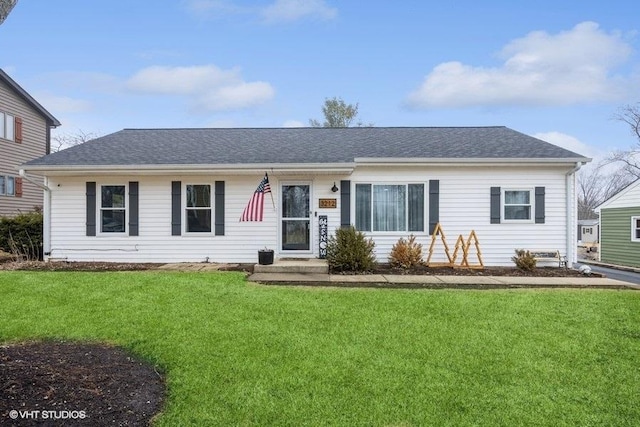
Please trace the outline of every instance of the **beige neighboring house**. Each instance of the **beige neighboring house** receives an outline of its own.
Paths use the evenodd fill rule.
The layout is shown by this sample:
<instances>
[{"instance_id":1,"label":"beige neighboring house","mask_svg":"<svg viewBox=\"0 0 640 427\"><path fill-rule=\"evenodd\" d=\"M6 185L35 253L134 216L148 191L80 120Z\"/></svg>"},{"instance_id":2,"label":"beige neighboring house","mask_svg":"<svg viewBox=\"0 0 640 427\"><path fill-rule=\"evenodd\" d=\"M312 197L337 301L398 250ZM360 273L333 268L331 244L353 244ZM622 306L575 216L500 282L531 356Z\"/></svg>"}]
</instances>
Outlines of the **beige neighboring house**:
<instances>
[{"instance_id":1,"label":"beige neighboring house","mask_svg":"<svg viewBox=\"0 0 640 427\"><path fill-rule=\"evenodd\" d=\"M51 129L59 126L60 122L45 109L19 85L0 68L0 216L12 216L22 212L27 212L43 205L43 189L36 184L20 177L18 171L18 166L28 161L50 153L50 147Z\"/></svg>"}]
</instances>

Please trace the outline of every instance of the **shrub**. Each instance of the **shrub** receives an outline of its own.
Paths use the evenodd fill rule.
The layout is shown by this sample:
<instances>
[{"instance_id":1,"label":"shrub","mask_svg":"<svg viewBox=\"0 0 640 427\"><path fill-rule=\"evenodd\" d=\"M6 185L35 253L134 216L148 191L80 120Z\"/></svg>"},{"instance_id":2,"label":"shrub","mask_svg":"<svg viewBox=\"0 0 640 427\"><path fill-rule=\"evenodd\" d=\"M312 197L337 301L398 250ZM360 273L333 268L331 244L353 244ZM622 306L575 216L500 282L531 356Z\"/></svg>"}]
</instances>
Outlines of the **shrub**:
<instances>
[{"instance_id":1,"label":"shrub","mask_svg":"<svg viewBox=\"0 0 640 427\"><path fill-rule=\"evenodd\" d=\"M408 269L422 264L422 244L416 243L415 241L416 237L412 233L407 240L400 238L397 243L393 246L389 256L389 261L392 267L396 267Z\"/></svg>"},{"instance_id":2,"label":"shrub","mask_svg":"<svg viewBox=\"0 0 640 427\"><path fill-rule=\"evenodd\" d=\"M376 264L374 249L375 244L371 239L367 239L365 235L352 226L348 228L338 228L333 236L330 236L327 247L327 260L330 268L334 271L367 272L373 270Z\"/></svg>"},{"instance_id":3,"label":"shrub","mask_svg":"<svg viewBox=\"0 0 640 427\"><path fill-rule=\"evenodd\" d=\"M528 250L526 251L522 249L515 249L516 256L512 256L512 260L519 269L526 271L533 271L536 267L536 262L537 262L535 258Z\"/></svg>"},{"instance_id":4,"label":"shrub","mask_svg":"<svg viewBox=\"0 0 640 427\"><path fill-rule=\"evenodd\" d=\"M35 260L42 259L43 251L43 217L41 212L35 211L36 212L23 213L13 217L6 217L0 218L0 249L13 255L20 260Z\"/></svg>"}]
</instances>

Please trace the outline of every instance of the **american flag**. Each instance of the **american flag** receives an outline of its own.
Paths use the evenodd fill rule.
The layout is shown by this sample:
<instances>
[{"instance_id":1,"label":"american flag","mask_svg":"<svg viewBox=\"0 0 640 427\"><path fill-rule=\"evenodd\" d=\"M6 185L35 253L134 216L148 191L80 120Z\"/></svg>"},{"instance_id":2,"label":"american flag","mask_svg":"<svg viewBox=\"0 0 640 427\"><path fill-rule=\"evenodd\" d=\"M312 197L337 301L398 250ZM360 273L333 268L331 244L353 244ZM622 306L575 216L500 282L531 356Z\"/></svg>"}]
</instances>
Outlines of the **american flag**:
<instances>
[{"instance_id":1,"label":"american flag","mask_svg":"<svg viewBox=\"0 0 640 427\"><path fill-rule=\"evenodd\" d=\"M263 221L264 201L264 195L271 192L268 176L266 172L264 177L256 189L253 195L246 206L240 219L240 221Z\"/></svg>"}]
</instances>

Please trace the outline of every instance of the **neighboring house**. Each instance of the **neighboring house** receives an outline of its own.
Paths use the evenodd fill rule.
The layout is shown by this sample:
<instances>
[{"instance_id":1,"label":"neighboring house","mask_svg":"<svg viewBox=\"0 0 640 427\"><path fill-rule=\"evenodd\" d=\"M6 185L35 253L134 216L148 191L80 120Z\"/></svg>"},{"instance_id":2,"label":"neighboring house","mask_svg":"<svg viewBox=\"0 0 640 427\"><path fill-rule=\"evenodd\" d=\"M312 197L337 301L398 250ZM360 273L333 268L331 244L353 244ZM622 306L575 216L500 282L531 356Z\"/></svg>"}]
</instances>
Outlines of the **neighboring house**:
<instances>
[{"instance_id":1,"label":"neighboring house","mask_svg":"<svg viewBox=\"0 0 640 427\"><path fill-rule=\"evenodd\" d=\"M636 180L596 208L600 216L600 261L607 263L624 266L640 267L640 180Z\"/></svg>"},{"instance_id":2,"label":"neighboring house","mask_svg":"<svg viewBox=\"0 0 640 427\"><path fill-rule=\"evenodd\" d=\"M599 219L590 219L588 220L578 220L578 243L585 244L592 244L598 242L599 234Z\"/></svg>"},{"instance_id":3,"label":"neighboring house","mask_svg":"<svg viewBox=\"0 0 640 427\"><path fill-rule=\"evenodd\" d=\"M44 176L48 188L45 199L45 251L50 258L76 261L201 262L256 262L258 249L269 248L275 250L276 257L319 257L323 225L331 235L337 227L353 225L375 240L378 260L386 263L390 250L399 238L414 234L427 252L436 223L441 223L452 252L458 235L476 231L485 265L511 265L515 249L557 250L575 262L577 215L574 172L591 159L504 127L412 128L368 128L204 129L126 129L30 162L22 166L28 176ZM269 176L271 193L264 196L264 219L259 222L240 222L244 209L266 172ZM440 240L435 258L444 256Z\"/></svg>"},{"instance_id":4,"label":"neighboring house","mask_svg":"<svg viewBox=\"0 0 640 427\"><path fill-rule=\"evenodd\" d=\"M36 184L23 179L18 174L18 166L32 159L40 157L50 152L50 130L60 125L59 121L46 110L0 68L0 216L10 216L23 212L27 212L43 205L43 189ZM42 178L35 182L42 184Z\"/></svg>"}]
</instances>

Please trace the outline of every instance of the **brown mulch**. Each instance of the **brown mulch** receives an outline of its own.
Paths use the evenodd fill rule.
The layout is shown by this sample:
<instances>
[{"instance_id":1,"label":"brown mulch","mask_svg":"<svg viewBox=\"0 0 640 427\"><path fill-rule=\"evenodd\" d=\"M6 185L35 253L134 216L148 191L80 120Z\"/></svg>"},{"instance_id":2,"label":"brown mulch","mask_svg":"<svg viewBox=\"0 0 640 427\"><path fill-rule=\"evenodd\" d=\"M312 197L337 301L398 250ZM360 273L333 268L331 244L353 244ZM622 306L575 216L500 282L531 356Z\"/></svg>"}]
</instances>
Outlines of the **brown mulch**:
<instances>
[{"instance_id":1,"label":"brown mulch","mask_svg":"<svg viewBox=\"0 0 640 427\"><path fill-rule=\"evenodd\" d=\"M388 264L380 263L369 274L433 275L499 276L553 277L578 277L582 275L578 270L552 267L538 267L531 271L524 271L514 267L486 267L482 269L468 268L434 267L419 266L408 269L393 268ZM164 264L158 263L126 263L104 262L68 262L60 261L56 262L24 261L22 262L10 262L0 263L0 270L56 271L87 271L91 272L110 271L130 271L159 270ZM253 270L253 264L229 264L220 266L219 271L239 271L251 274ZM343 273L332 271L333 274L354 274L352 273ZM601 276L592 272L591 276Z\"/></svg>"},{"instance_id":2,"label":"brown mulch","mask_svg":"<svg viewBox=\"0 0 640 427\"><path fill-rule=\"evenodd\" d=\"M140 361L120 348L102 344L46 341L0 345L0 426L66 426L73 425L108 426L133 426L148 425L156 414L162 409L165 393L164 379L154 367Z\"/></svg>"}]
</instances>

